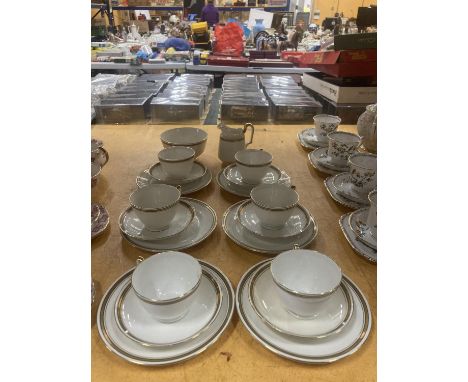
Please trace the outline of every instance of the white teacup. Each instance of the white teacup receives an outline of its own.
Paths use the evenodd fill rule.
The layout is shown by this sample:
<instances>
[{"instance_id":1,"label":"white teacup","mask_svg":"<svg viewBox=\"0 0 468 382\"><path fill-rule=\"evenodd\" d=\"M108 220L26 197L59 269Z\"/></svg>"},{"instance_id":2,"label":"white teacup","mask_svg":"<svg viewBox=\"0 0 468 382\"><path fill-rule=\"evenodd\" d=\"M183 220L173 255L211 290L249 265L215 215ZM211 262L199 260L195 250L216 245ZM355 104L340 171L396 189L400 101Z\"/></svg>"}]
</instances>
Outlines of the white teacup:
<instances>
[{"instance_id":1,"label":"white teacup","mask_svg":"<svg viewBox=\"0 0 468 382\"><path fill-rule=\"evenodd\" d=\"M138 217L147 229L154 231L161 231L168 227L175 215L176 211L176 206L179 201L181 194L179 188L164 184L150 184L135 191L129 196L130 203Z\"/></svg>"},{"instance_id":2,"label":"white teacup","mask_svg":"<svg viewBox=\"0 0 468 382\"><path fill-rule=\"evenodd\" d=\"M341 122L341 118L337 116L330 115L324 114L317 114L313 118L315 125L315 129L317 140L323 142L328 140L327 135L332 132L336 130Z\"/></svg>"},{"instance_id":3,"label":"white teacup","mask_svg":"<svg viewBox=\"0 0 468 382\"><path fill-rule=\"evenodd\" d=\"M371 235L377 238L377 190L374 190L370 192L368 197L370 202L370 206L366 223L369 228Z\"/></svg>"},{"instance_id":4,"label":"white teacup","mask_svg":"<svg viewBox=\"0 0 468 382\"><path fill-rule=\"evenodd\" d=\"M237 166L244 182L251 184L256 184L260 183L268 171L268 169L272 161L272 155L265 151L258 149L245 149L237 152L235 155L236 166Z\"/></svg>"},{"instance_id":5,"label":"white teacup","mask_svg":"<svg viewBox=\"0 0 468 382\"><path fill-rule=\"evenodd\" d=\"M373 154L363 153L355 153L348 158L349 166L350 166L351 182L355 191L361 195L366 195L377 186L377 156Z\"/></svg>"},{"instance_id":6,"label":"white teacup","mask_svg":"<svg viewBox=\"0 0 468 382\"><path fill-rule=\"evenodd\" d=\"M336 131L328 134L329 145L328 150L328 155L331 161L337 165L344 166L346 165L349 157L351 155L355 152L361 143L361 137L355 134L350 133L348 132Z\"/></svg>"},{"instance_id":7,"label":"white teacup","mask_svg":"<svg viewBox=\"0 0 468 382\"><path fill-rule=\"evenodd\" d=\"M291 215L295 206L298 205L299 197L296 191L286 185L278 184L263 184L252 189L250 195L254 206L254 210L258 217L262 226L272 229L279 229L284 225Z\"/></svg>"},{"instance_id":8,"label":"white teacup","mask_svg":"<svg viewBox=\"0 0 468 382\"><path fill-rule=\"evenodd\" d=\"M158 158L162 166L162 170L166 173L168 177L175 179L186 179L192 169L194 161L195 155L195 149L188 147L180 147L171 147L161 150L158 154Z\"/></svg>"},{"instance_id":9,"label":"white teacup","mask_svg":"<svg viewBox=\"0 0 468 382\"><path fill-rule=\"evenodd\" d=\"M195 293L200 283L202 275L202 270L198 261L190 255L181 252L169 251L153 255L137 265L132 275L132 287L136 295L141 301L144 308L157 319L162 322L174 322L184 317L188 311L195 298Z\"/></svg>"},{"instance_id":10,"label":"white teacup","mask_svg":"<svg viewBox=\"0 0 468 382\"><path fill-rule=\"evenodd\" d=\"M295 249L289 251L283 252L276 256L271 263L271 273L276 286L276 290L285 309L294 315L303 318L307 318L315 316L320 310L320 304L327 300L336 290L340 286L342 275L341 270L335 262L327 256L317 251L301 249Z\"/></svg>"}]
</instances>

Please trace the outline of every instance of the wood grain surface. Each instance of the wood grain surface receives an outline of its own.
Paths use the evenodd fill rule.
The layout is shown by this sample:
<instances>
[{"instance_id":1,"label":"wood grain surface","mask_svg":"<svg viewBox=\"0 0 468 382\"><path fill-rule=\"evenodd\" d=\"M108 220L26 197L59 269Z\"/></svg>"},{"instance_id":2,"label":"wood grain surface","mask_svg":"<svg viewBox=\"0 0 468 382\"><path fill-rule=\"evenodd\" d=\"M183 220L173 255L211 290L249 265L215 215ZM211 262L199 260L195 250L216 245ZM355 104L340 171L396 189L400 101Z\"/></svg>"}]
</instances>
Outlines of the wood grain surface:
<instances>
[{"instance_id":1,"label":"wood grain surface","mask_svg":"<svg viewBox=\"0 0 468 382\"><path fill-rule=\"evenodd\" d=\"M300 197L300 203L306 207L315 218L319 229L318 236L309 247L329 255L363 292L371 307L373 324L367 342L354 354L330 365L305 365L281 358L268 350L251 337L235 312L232 321L218 341L197 357L177 365L162 367L147 367L130 364L109 351L99 337L96 322L96 310L104 292L121 274L133 267L138 256L148 257L149 253L130 246L120 235L118 224L118 216L128 205L128 197L136 187L135 179L139 172L157 161L157 153L162 147L159 137L160 133L176 125L94 125L91 137L103 140L105 149L109 152L110 159L101 172L98 184L92 191L92 200L107 206L111 220L106 233L92 241L92 276L97 288L96 301L92 309L92 380L97 382L190 381L306 381L323 382L352 381L367 382L376 380L376 322L377 266L355 254L342 234L338 221L339 217L350 210L334 202L328 194L323 184L326 175L319 174L308 162L307 151L300 146L296 134L306 126L292 125L256 125L254 142L249 148L262 148L273 154L273 164L289 174ZM248 268L267 257L241 248L232 242L224 233L221 226L221 220L225 210L240 199L221 190L214 179L222 164L217 157L219 132L216 126L202 126L208 131L208 140L205 152L199 158L213 173L213 181L208 187L189 196L209 203L217 213L218 224L212 235L200 245L184 251L197 258L205 260L220 268L236 287L242 275ZM356 132L355 126L340 126L339 130Z\"/></svg>"}]
</instances>

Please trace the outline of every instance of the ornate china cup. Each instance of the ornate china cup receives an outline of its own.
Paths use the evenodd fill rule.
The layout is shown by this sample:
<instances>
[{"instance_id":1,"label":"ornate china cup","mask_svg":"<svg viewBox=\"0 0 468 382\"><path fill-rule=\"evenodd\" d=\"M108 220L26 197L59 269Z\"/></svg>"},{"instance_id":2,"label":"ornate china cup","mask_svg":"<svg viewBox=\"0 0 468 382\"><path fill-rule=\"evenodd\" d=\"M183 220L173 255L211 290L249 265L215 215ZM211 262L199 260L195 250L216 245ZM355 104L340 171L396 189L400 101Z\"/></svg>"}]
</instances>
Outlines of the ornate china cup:
<instances>
[{"instance_id":1,"label":"ornate china cup","mask_svg":"<svg viewBox=\"0 0 468 382\"><path fill-rule=\"evenodd\" d=\"M163 230L169 226L175 215L176 211L176 206L181 196L181 192L178 188L164 184L151 184L134 191L129 198L130 204L134 209L138 217L148 230L157 231Z\"/></svg>"},{"instance_id":2,"label":"ornate china cup","mask_svg":"<svg viewBox=\"0 0 468 382\"><path fill-rule=\"evenodd\" d=\"M295 249L281 253L273 259L270 268L277 292L282 303L287 311L300 318L306 318L313 317L320 309L320 305L325 301L334 293L341 283L342 275L341 270L335 262L325 255L317 251L301 249Z\"/></svg>"},{"instance_id":3,"label":"ornate china cup","mask_svg":"<svg viewBox=\"0 0 468 382\"><path fill-rule=\"evenodd\" d=\"M265 151L258 149L247 149L238 151L235 155L236 166L237 166L242 177L242 180L246 183L252 184L256 184L260 183L262 179L266 174L268 172L269 166L272 162L272 155Z\"/></svg>"},{"instance_id":4,"label":"ornate china cup","mask_svg":"<svg viewBox=\"0 0 468 382\"><path fill-rule=\"evenodd\" d=\"M98 163L92 162L91 163L91 187L94 187L97 183L99 175L101 171L101 167Z\"/></svg>"},{"instance_id":5,"label":"ornate china cup","mask_svg":"<svg viewBox=\"0 0 468 382\"><path fill-rule=\"evenodd\" d=\"M169 147L160 151L158 154L158 158L162 166L162 170L166 173L169 178L178 179L185 179L189 174L192 169L194 161L195 155L195 149L188 147L174 146L176 147Z\"/></svg>"},{"instance_id":6,"label":"ornate china cup","mask_svg":"<svg viewBox=\"0 0 468 382\"><path fill-rule=\"evenodd\" d=\"M254 211L257 215L262 226L272 229L278 229L283 226L293 213L293 209L299 203L299 197L296 191L286 185L278 184L266 184L255 187L250 194L254 207Z\"/></svg>"},{"instance_id":7,"label":"ornate china cup","mask_svg":"<svg viewBox=\"0 0 468 382\"><path fill-rule=\"evenodd\" d=\"M100 147L101 147L98 142L99 141L92 140L91 143L91 160L94 161L99 155L100 151Z\"/></svg>"},{"instance_id":8,"label":"ornate china cup","mask_svg":"<svg viewBox=\"0 0 468 382\"><path fill-rule=\"evenodd\" d=\"M335 131L327 135L329 142L328 151L328 155L333 163L337 165L344 166L347 164L348 159L350 155L354 154L357 149L361 143L361 137L355 134L339 131Z\"/></svg>"},{"instance_id":9,"label":"ornate china cup","mask_svg":"<svg viewBox=\"0 0 468 382\"><path fill-rule=\"evenodd\" d=\"M202 276L202 270L198 261L191 256L182 252L168 251L151 256L137 265L132 275L132 287L136 295L140 300L144 308L159 321L168 323L177 321L185 316L194 300L194 293L200 284Z\"/></svg>"},{"instance_id":10,"label":"ornate china cup","mask_svg":"<svg viewBox=\"0 0 468 382\"><path fill-rule=\"evenodd\" d=\"M324 114L318 114L313 117L314 122L316 130L316 137L318 141L325 142L328 140L327 135L328 134L335 131L338 127L341 122L341 118L337 116L330 115Z\"/></svg>"},{"instance_id":11,"label":"ornate china cup","mask_svg":"<svg viewBox=\"0 0 468 382\"><path fill-rule=\"evenodd\" d=\"M370 207L366 223L369 228L371 235L377 238L377 190L374 190L370 192L368 197L370 202Z\"/></svg>"},{"instance_id":12,"label":"ornate china cup","mask_svg":"<svg viewBox=\"0 0 468 382\"><path fill-rule=\"evenodd\" d=\"M367 196L367 194L377 186L377 156L373 154L363 153L355 153L350 156L348 160L350 168L350 172L351 176L350 179L353 188L358 194Z\"/></svg>"},{"instance_id":13,"label":"ornate china cup","mask_svg":"<svg viewBox=\"0 0 468 382\"><path fill-rule=\"evenodd\" d=\"M164 131L161 135L160 138L165 148L176 146L191 147L195 152L195 159L202 154L205 148L208 136L207 132L199 128L187 127L182 127L180 128L176 128Z\"/></svg>"}]
</instances>

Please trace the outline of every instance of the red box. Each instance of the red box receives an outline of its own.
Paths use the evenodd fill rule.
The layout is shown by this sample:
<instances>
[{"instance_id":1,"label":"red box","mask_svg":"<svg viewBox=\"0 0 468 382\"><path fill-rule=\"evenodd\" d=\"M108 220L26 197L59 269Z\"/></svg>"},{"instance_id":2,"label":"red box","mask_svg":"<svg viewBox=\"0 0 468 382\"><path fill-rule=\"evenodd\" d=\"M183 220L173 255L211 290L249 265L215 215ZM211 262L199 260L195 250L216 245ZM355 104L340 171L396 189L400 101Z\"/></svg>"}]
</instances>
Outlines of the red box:
<instances>
[{"instance_id":1,"label":"red box","mask_svg":"<svg viewBox=\"0 0 468 382\"><path fill-rule=\"evenodd\" d=\"M289 61L294 63L297 64L299 63L299 58L305 54L305 52L289 51L282 51L281 54L281 59Z\"/></svg>"},{"instance_id":2,"label":"red box","mask_svg":"<svg viewBox=\"0 0 468 382\"><path fill-rule=\"evenodd\" d=\"M330 51L306 52L298 59L300 67L310 67L332 76L339 77L365 77L377 75L377 49L369 49L367 50Z\"/></svg>"},{"instance_id":3,"label":"red box","mask_svg":"<svg viewBox=\"0 0 468 382\"><path fill-rule=\"evenodd\" d=\"M209 55L207 61L208 65L232 66L247 67L249 66L249 62L248 58L243 57L223 56Z\"/></svg>"}]
</instances>

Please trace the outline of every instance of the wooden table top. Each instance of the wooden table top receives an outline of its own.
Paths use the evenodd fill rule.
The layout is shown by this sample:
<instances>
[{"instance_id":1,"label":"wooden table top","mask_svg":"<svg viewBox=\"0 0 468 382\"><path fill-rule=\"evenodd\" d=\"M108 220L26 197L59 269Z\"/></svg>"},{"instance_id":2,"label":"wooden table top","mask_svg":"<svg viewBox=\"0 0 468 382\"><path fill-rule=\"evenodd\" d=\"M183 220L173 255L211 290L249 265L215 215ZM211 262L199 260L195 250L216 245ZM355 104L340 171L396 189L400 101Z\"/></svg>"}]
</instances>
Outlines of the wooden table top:
<instances>
[{"instance_id":1,"label":"wooden table top","mask_svg":"<svg viewBox=\"0 0 468 382\"><path fill-rule=\"evenodd\" d=\"M226 330L218 341L201 354L190 360L176 365L163 367L147 367L130 364L109 351L100 339L96 324L96 310L103 294L116 279L134 265L138 256L148 257L149 253L132 247L119 235L118 216L128 205L128 197L136 187L135 179L139 172L157 161L157 153L162 147L159 136L164 130L178 126L172 125L95 125L92 130L92 137L103 141L110 158L102 171L97 185L92 191L92 201L102 203L110 213L110 225L105 233L92 241L92 276L97 288L96 301L92 310L92 381L126 382L159 381L304 381L324 382L331 381L364 382L376 380L376 321L377 267L354 253L343 235L338 222L339 217L350 210L333 201L324 187L323 181L327 176L315 171L308 162L307 153L299 144L296 135L306 126L294 125L257 125L253 143L249 148L262 148L273 154L273 164L290 175L303 204L315 218L319 229L318 235L309 247L324 253L336 261L344 273L358 285L370 304L372 315L372 329L367 341L355 354L329 365L305 365L281 358L263 347L245 329L236 312ZM253 265L269 257L248 251L234 244L224 233L221 226L221 219L227 207L242 199L220 190L214 178L221 167L217 154L220 130L213 126L202 126L208 131L208 140L205 152L199 158L213 173L213 181L207 188L188 196L207 202L217 212L218 224L212 235L200 245L184 251L195 257L207 261L220 268L227 276L235 288L244 272ZM339 130L356 132L355 126L340 126Z\"/></svg>"}]
</instances>

